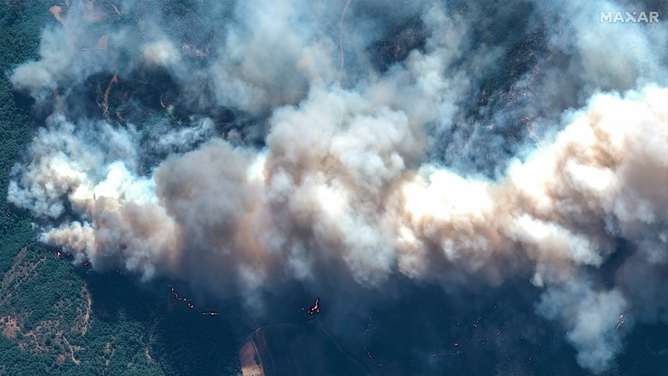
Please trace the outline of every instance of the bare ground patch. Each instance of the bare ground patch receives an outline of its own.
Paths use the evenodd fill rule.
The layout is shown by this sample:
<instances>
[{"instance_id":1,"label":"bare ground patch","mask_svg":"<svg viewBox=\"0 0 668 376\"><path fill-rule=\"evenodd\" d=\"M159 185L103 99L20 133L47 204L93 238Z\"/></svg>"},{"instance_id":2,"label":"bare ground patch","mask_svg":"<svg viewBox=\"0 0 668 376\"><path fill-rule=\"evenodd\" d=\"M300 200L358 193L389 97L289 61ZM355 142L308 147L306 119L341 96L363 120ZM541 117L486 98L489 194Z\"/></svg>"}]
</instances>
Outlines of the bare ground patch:
<instances>
[{"instance_id":1,"label":"bare ground patch","mask_svg":"<svg viewBox=\"0 0 668 376\"><path fill-rule=\"evenodd\" d=\"M241 348L239 352L239 356L242 369L242 376L264 376L264 374L260 360L258 351L251 337L246 342Z\"/></svg>"},{"instance_id":2,"label":"bare ground patch","mask_svg":"<svg viewBox=\"0 0 668 376\"><path fill-rule=\"evenodd\" d=\"M13 318L9 316L6 317L1 317L0 321L4 326L3 331L2 329L2 334L7 338L13 339L16 338L16 332L21 330L17 324L16 318Z\"/></svg>"},{"instance_id":3,"label":"bare ground patch","mask_svg":"<svg viewBox=\"0 0 668 376\"><path fill-rule=\"evenodd\" d=\"M27 253L27 247L23 247L17 255L15 256L14 261L9 271L4 274L3 279L1 285L2 290L5 290L9 285L16 277L21 275L21 271L20 269L22 260L24 259Z\"/></svg>"},{"instance_id":4,"label":"bare ground patch","mask_svg":"<svg viewBox=\"0 0 668 376\"><path fill-rule=\"evenodd\" d=\"M63 19L61 15L62 9L60 6L55 5L48 9L61 24L63 23Z\"/></svg>"},{"instance_id":5,"label":"bare ground patch","mask_svg":"<svg viewBox=\"0 0 668 376\"><path fill-rule=\"evenodd\" d=\"M80 364L80 361L75 358L74 353L75 349L77 350L81 349L80 348L76 346L74 347L70 344L66 337L63 336L64 343L68 346L70 353L71 358L74 363L78 365Z\"/></svg>"},{"instance_id":6,"label":"bare ground patch","mask_svg":"<svg viewBox=\"0 0 668 376\"><path fill-rule=\"evenodd\" d=\"M85 307L82 308L81 306L77 307L77 316L72 325L71 330L73 332L79 332L83 335L85 335L87 331L89 323L92 303L92 298L89 290L85 283L81 290L81 294L85 299Z\"/></svg>"}]
</instances>

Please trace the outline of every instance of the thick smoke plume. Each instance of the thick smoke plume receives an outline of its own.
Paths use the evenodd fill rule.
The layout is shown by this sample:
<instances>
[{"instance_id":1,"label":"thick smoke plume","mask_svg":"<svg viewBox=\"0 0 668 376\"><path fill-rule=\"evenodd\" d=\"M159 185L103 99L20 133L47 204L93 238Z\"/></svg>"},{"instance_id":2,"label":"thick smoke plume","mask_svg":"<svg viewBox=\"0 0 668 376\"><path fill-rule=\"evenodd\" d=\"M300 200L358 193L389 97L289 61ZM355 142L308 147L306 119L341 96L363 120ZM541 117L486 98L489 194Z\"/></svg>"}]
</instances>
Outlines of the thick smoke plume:
<instances>
[{"instance_id":1,"label":"thick smoke plume","mask_svg":"<svg viewBox=\"0 0 668 376\"><path fill-rule=\"evenodd\" d=\"M240 295L257 308L264 292L293 280L317 284L336 279L340 289L382 289L397 273L414 280L443 286L498 285L530 270L533 285L545 289L534 309L539 315L562 323L582 367L601 372L622 349L621 338L633 322L618 328L619 316L629 307L643 306L640 320L668 322L668 278L668 92L666 81L667 50L655 47L668 41L664 12L658 25L599 23L599 12L628 8L608 2L579 2L549 6L542 2L456 6L428 0L384 7L353 1L343 17L345 2L255 1L203 5L182 17L130 17L159 4L127 1L117 6L123 23L108 22L102 47L89 31L101 28L89 6L73 4L66 19L44 31L39 61L22 64L11 75L15 87L29 91L41 106L52 112L39 127L23 161L14 167L7 200L42 219L41 242L73 252L78 263L89 260L97 270L122 267L146 280L159 276L187 280L223 296ZM74 102L86 78L105 73L130 82L140 71L164 70L178 91L160 95L160 104L170 116L175 106L189 110L189 125L171 124L168 115L140 128L129 121L122 125ZM616 251L620 237L631 243L632 253L617 270L615 287L601 284L600 268ZM214 129L223 108L248 124L222 134ZM130 100L118 111L149 111L146 104ZM491 26L505 32L500 43L485 32ZM509 34L503 27L520 22L527 27ZM186 27L190 22L206 26L202 35Z\"/></svg>"}]
</instances>

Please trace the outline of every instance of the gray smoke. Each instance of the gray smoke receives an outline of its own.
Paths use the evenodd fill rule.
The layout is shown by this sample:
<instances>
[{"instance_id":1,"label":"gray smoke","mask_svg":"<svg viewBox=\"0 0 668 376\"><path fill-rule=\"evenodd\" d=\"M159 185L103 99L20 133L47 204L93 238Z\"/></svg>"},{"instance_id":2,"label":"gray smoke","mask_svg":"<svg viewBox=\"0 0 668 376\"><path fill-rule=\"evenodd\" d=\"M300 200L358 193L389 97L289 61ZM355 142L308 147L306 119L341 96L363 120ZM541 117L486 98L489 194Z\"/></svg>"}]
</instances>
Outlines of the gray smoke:
<instances>
[{"instance_id":1,"label":"gray smoke","mask_svg":"<svg viewBox=\"0 0 668 376\"><path fill-rule=\"evenodd\" d=\"M631 329L632 320L617 326L627 307L644 306L640 320L668 322L666 265L668 261L668 100L666 84L667 50L654 47L668 42L665 15L658 24L599 23L599 11L615 11L630 6L604 2L483 4L457 8L433 0L381 6L352 1L343 18L344 1L328 3L256 0L239 3L205 3L186 15L143 16L165 11L156 2L123 2L117 15L76 3L62 23L44 30L39 61L21 64L10 77L16 88L28 90L42 105L53 105L53 112L39 128L22 161L12 171L8 201L48 220L39 237L45 244L64 248L100 270L121 267L147 280L159 276L188 280L222 296L242 295L253 308L261 304L262 291L272 291L286 281L315 281L324 270L352 292L360 286L380 291L397 273L420 282L465 286L474 282L496 286L530 269L534 285L544 289L535 312L564 326L582 367L598 372L604 370L622 349L621 337ZM131 123L120 127L89 113L72 118L63 102L78 95L74 88L95 74L118 75L119 81L132 80L139 70L164 69L179 90L168 100L192 111L189 125L169 124L169 117L147 122L141 130ZM259 146L235 131L219 134L210 115L216 106L247 115L262 141ZM599 268L616 250L616 238L628 239L634 252L617 271L615 288L600 286ZM369 51L401 24L407 25L400 43L380 52L388 63L374 61ZM521 22L528 25L499 42L483 30ZM510 79L500 65L515 64ZM64 98L52 103L55 90ZM98 18L110 24L103 31Z\"/></svg>"}]
</instances>

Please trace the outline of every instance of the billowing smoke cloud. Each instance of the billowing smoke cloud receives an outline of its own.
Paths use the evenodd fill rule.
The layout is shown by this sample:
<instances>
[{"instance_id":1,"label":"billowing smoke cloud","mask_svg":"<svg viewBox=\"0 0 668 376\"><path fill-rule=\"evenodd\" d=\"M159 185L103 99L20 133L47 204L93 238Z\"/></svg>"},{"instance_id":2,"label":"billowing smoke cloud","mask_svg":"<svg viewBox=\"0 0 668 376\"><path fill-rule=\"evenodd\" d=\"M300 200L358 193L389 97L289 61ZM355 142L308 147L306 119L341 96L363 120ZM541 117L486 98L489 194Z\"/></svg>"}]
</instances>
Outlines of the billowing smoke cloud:
<instances>
[{"instance_id":1,"label":"billowing smoke cloud","mask_svg":"<svg viewBox=\"0 0 668 376\"><path fill-rule=\"evenodd\" d=\"M54 89L64 93L27 150L25 161L14 166L7 200L47 220L39 240L72 252L79 263L89 259L96 270L121 267L147 280L159 276L191 281L223 296L241 294L249 305L259 306L263 291L272 291L286 281L318 282L323 273L337 279L341 289L380 289L396 275L443 286L481 284L496 286L531 269L533 285L545 289L534 310L545 318L556 320L568 331L580 365L594 371L604 370L621 350L621 335L631 330L631 320L619 327L620 316L628 307L643 306L642 320L668 322L668 305L662 297L668 290L668 91L666 84L667 51L651 47L668 40L664 19L659 25L599 24L599 12L622 9L613 3L577 3L555 9L541 3L486 4L498 13L474 6L455 8L429 1L381 9L354 1L343 18L344 2L327 5L299 1L267 2L258 0L239 4L205 4L180 20L172 15L109 27L109 51L79 51L87 31L98 27L89 8L75 5L63 24L44 30L40 61L23 64L12 75L13 84L48 104ZM179 91L168 100L191 111L186 124L171 124L172 106L139 129L129 122L122 126L88 112L81 116L67 101L87 77L106 72L126 81L157 66L164 68ZM615 287L602 285L599 269L615 251L618 238L629 240L634 252L617 270ZM217 107L249 116L259 145L244 131L216 132ZM511 13L528 19L528 27L497 42L483 31L496 22L506 26ZM405 28L398 43L378 53L389 62L371 61L372 51L398 24ZM119 13L129 14L157 4L124 2ZM189 22L204 25L203 36L182 28ZM498 67L515 58L510 73Z\"/></svg>"}]
</instances>

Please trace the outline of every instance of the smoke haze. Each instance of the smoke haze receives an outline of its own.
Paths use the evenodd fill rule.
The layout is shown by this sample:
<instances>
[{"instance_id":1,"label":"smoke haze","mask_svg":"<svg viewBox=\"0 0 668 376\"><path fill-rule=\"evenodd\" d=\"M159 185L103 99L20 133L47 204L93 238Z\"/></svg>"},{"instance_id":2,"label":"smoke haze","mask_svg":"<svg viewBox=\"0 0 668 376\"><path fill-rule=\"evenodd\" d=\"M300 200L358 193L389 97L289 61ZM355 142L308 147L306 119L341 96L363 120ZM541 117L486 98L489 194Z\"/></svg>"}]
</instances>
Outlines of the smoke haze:
<instances>
[{"instance_id":1,"label":"smoke haze","mask_svg":"<svg viewBox=\"0 0 668 376\"><path fill-rule=\"evenodd\" d=\"M339 290L336 296L373 294L391 300L396 283L436 285L456 297L458 289L494 288L527 280L541 292L526 313L557 322L576 352L578 365L593 372L605 371L623 349L622 340L636 321L668 323L668 119L666 4L660 3L486 1L474 3L427 1L347 2L269 1L213 2L170 7L157 1L122 1L113 13L97 3L73 3L63 21L43 31L39 60L25 63L8 73L16 89L31 93L38 122L32 142L12 170L8 201L35 214L40 242L72 252L77 263L89 261L96 270L123 268L145 281L157 278L180 279L219 297L239 296L255 314L263 315L265 293L282 294L289 284L299 282L310 292ZM599 23L600 11L661 11L660 23ZM612 272L602 266L619 251L625 255ZM90 100L90 81L99 81L97 100ZM621 325L620 314L642 306ZM135 93L122 83L140 85ZM629 244L620 250L620 238Z\"/></svg>"}]
</instances>

